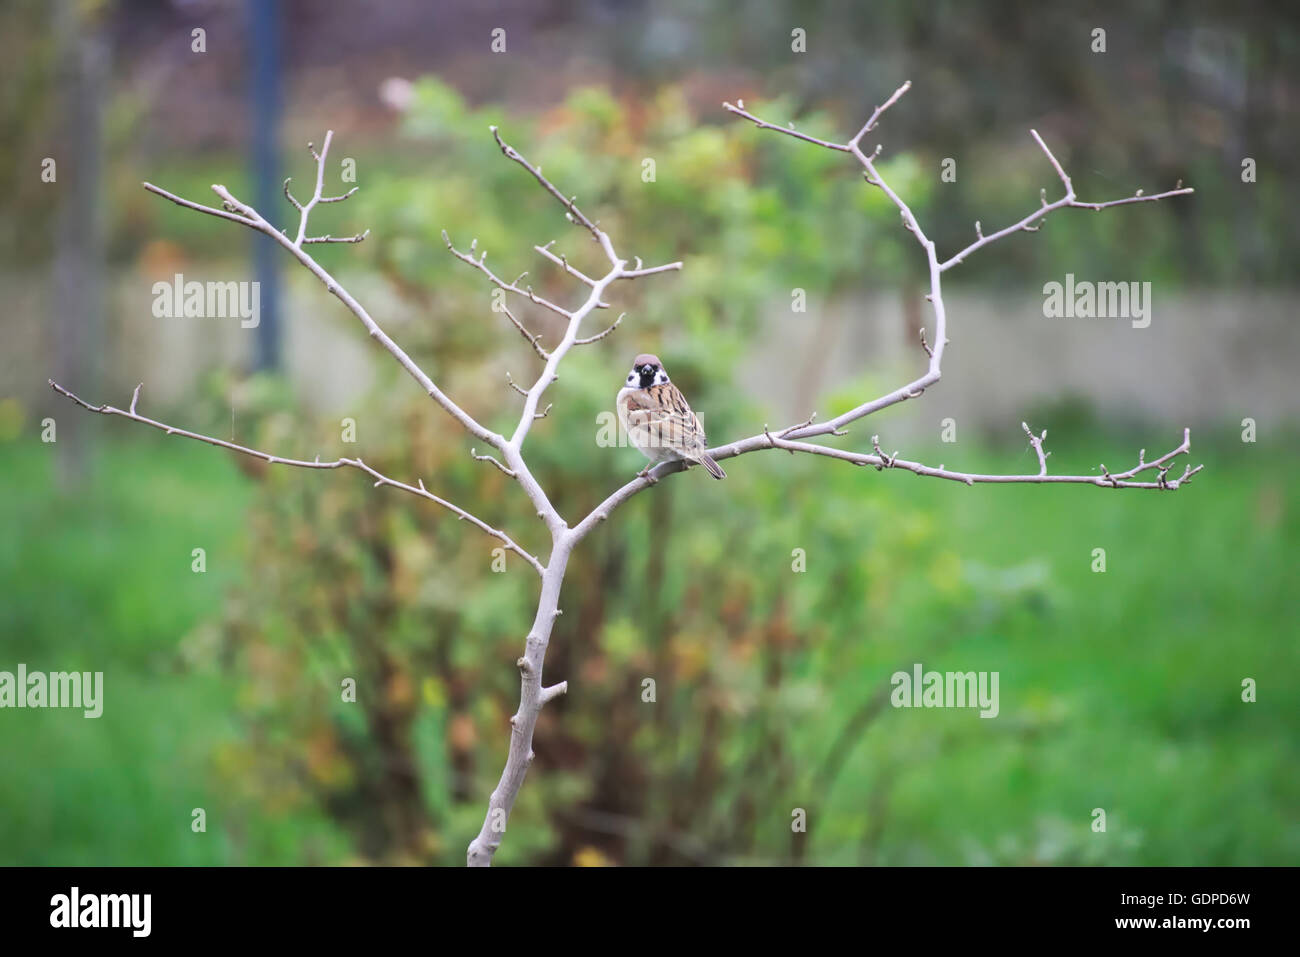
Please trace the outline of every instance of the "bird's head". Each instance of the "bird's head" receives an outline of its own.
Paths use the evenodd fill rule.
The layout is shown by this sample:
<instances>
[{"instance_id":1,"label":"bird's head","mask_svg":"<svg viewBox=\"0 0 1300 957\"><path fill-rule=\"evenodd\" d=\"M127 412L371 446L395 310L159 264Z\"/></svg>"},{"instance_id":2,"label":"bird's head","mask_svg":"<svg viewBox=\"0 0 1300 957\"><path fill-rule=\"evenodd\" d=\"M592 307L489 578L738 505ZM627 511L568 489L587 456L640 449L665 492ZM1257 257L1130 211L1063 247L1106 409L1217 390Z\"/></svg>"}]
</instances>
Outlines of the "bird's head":
<instances>
[{"instance_id":1,"label":"bird's head","mask_svg":"<svg viewBox=\"0 0 1300 957\"><path fill-rule=\"evenodd\" d=\"M644 389L654 385L661 385L670 382L668 375L657 356L650 354L639 354L633 361L632 368L627 377L626 382L627 387Z\"/></svg>"}]
</instances>

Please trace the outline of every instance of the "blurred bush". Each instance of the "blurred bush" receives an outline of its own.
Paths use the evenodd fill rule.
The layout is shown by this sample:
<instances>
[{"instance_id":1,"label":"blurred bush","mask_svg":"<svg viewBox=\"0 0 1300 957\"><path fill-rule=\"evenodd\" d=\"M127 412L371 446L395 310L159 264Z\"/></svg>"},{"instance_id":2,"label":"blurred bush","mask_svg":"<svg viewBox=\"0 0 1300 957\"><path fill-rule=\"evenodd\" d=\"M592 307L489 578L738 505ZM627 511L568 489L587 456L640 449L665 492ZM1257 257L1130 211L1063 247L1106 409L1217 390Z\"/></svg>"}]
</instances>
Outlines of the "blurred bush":
<instances>
[{"instance_id":1,"label":"blurred bush","mask_svg":"<svg viewBox=\"0 0 1300 957\"><path fill-rule=\"evenodd\" d=\"M688 257L686 271L620 286L609 298L632 316L612 337L571 355L550 395L557 405L529 436L530 463L565 516L575 520L641 466L637 452L597 447L598 416L609 411L631 354L657 349L716 436L755 421L729 388L733 362L779 274L773 265L809 264L829 283L861 276L860 250L890 213L870 207L856 181L825 175L836 157L790 149L770 186L748 184L762 139L695 126L675 93L636 111L597 90L578 91L561 109L528 123L469 109L450 88L428 79L417 86L407 134L431 150L429 167L362 183L372 230L371 263L431 320L400 332L406 347L468 406L503 430L520 407L501 370L524 383L536 356L489 303L488 283L444 252L442 228L464 249L474 237L497 271L510 279L529 266L535 289L556 301L573 301L582 291L529 248L553 237L578 268L598 269L590 242L520 168L502 158L486 132L490 123L579 200L611 233L622 255L654 263ZM441 512L354 481L270 470L248 465L264 488L251 516L250 581L232 600L217 641L206 628L194 644L247 680L244 717L251 731L227 754L225 771L259 803L308 793L347 826L366 860L457 861L498 769L518 686L514 661L532 613L535 581L521 561L509 557L504 576L491 572L493 541ZM789 548L764 573L730 557L754 548L752 514L773 511L787 480L755 484L741 475L724 492L677 481L638 501L590 539L572 564L546 673L583 691L544 713L538 736L539 769L521 798L504 858L565 859L601 846L615 860L681 860L749 846L717 833L697 852L659 840L715 813L724 767L761 767L764 755L784 747L779 711L813 706L820 694L814 681L792 691L782 679L788 656L828 627L810 608L789 609L775 585L790 575ZM359 447L350 448L318 429L319 449L361 457L388 475L423 476L431 489L512 532L545 558L543 532L512 482L468 457L466 436L399 375L387 375L357 418ZM295 416L275 387L244 387L240 421L260 420L259 448L295 443ZM846 524L807 531L821 502L807 499L760 535L854 535ZM526 303L516 313L552 342L562 330ZM355 706L338 700L341 679L355 676L361 689ZM656 676L663 689L657 705L641 702L642 679ZM642 156L657 158L655 182L641 179ZM752 806L728 830L752 830ZM633 821L643 836L610 840ZM618 825L588 828L589 817Z\"/></svg>"},{"instance_id":2,"label":"blurred bush","mask_svg":"<svg viewBox=\"0 0 1300 957\"><path fill-rule=\"evenodd\" d=\"M1060 585L1062 549L1079 549L1120 508L1161 547L1181 519L1152 517L1148 503L1065 489L1073 504L979 489L981 519L964 519L944 483L914 483L800 458L750 456L718 486L691 472L638 497L584 543L571 563L546 668L547 682L568 679L570 691L541 714L534 763L499 860L536 863L907 862L1110 863L1171 860L1177 836L1131 828L1104 845L1087 832L1092 744L1078 725L1124 727L1083 709L1106 688L1122 642L1134 580L1087 611ZM596 446L597 416L609 409L631 354L658 350L716 437L754 430L763 414L736 399L734 364L759 309L791 270L820 269L827 285L903 265L863 254L897 219L853 179L828 175L835 157L812 150L769 150L768 138L693 126L673 93L637 109L590 90L531 122L470 109L445 85L419 84L406 132L429 153L419 171L362 182L374 238L369 261L429 318L398 331L410 352L477 415L504 429L519 408L501 373L525 382L537 357L490 305L487 283L443 250L442 228L464 249L474 237L502 276L531 269L534 288L564 303L582 292L529 249L552 238L579 268L596 268L597 255L523 170L499 156L486 130L490 123L610 230L621 253L653 263L685 257L685 271L616 288L611 310L631 313L615 335L571 355L527 444L531 467L571 523L641 467L637 452ZM331 816L360 861L458 864L500 772L519 689L515 664L532 612L537 581L517 557L493 573L493 540L433 507L343 473L324 476L243 463L261 487L249 516L248 579L232 591L222 622L198 630L187 644L193 668L221 666L242 685L238 732L221 752L217 772L250 808L307 808ZM469 457L467 437L398 373L389 372L357 415L358 444L342 444L332 422L303 438L299 412L270 383L245 389L241 421L259 420L257 447L358 455L389 476L425 483L545 555L545 533L507 477ZM888 709L889 674L913 664L1003 671L1003 717L986 723L969 712L911 714ZM1219 862L1262 851L1279 832L1231 815L1219 825L1238 842ZM1119 814L1142 818L1141 779L1126 771L1098 790L1123 796ZM1235 791L1206 793L1193 818L1215 820ZM1253 793L1273 787L1279 768L1271 759L1248 775ZM1114 613L1115 639L1089 647L1091 622ZM1058 650L1064 643L1087 665L1064 685ZM560 333L541 310L519 309L552 342ZM1231 718L1212 746L1230 749L1243 718ZM793 809L811 813L809 833L791 833ZM658 158L656 183L639 178L645 156ZM340 700L343 679L357 679L357 703ZM1061 541L1039 542L1035 530L1056 525ZM1251 588L1245 567L1224 590ZM1076 761L1074 773L1048 779L1061 761ZM1179 494L1183 515L1206 502ZM1001 561L985 555L995 528ZM905 157L889 172L909 179Z\"/></svg>"}]
</instances>

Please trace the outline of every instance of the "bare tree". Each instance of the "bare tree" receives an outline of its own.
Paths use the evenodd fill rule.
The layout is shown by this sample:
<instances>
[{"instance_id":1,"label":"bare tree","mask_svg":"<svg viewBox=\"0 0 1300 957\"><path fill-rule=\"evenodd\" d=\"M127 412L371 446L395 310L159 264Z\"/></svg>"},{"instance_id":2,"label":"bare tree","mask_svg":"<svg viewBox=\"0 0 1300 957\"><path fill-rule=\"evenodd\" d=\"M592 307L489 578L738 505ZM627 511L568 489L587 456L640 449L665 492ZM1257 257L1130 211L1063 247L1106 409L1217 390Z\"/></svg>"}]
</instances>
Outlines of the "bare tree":
<instances>
[{"instance_id":1,"label":"bare tree","mask_svg":"<svg viewBox=\"0 0 1300 957\"><path fill-rule=\"evenodd\" d=\"M313 243L361 242L367 233L344 237L308 236L308 218L318 204L345 200L357 190L338 196L324 196L325 161L333 134L328 132L319 153L309 144L316 162L315 191L306 203L298 202L285 182L285 195L300 216L292 238L219 184L211 187L223 203L217 209L186 200L146 182L145 188L186 208L244 225L276 240L352 312L368 332L465 431L497 453L470 453L517 481L551 535L551 549L544 561L526 551L510 536L428 490L420 478L414 485L385 476L357 457L323 462L290 459L181 429L138 414L139 385L127 410L88 403L51 380L54 389L90 411L124 417L175 435L198 440L275 463L313 469L354 468L367 474L377 486L389 486L430 500L497 539L528 562L541 579L536 615L517 663L521 676L520 704L511 722L510 750L499 783L491 794L483 826L468 848L468 864L488 866L505 833L507 820L533 758L532 739L541 707L567 690L567 682L543 685L543 665L569 558L579 542L633 496L687 465L665 461L617 489L573 526L564 520L528 467L523 451L531 426L551 408L538 411L542 398L558 377L558 366L573 347L596 343L615 330L623 316L597 334L580 337L583 321L595 310L609 307L604 298L618 282L681 269L681 262L645 267L638 257L633 268L617 251L610 236L491 127L491 133L505 156L522 167L563 207L567 219L588 233L608 262L608 270L596 277L578 270L548 244L533 248L588 289L583 302L571 310L539 296L520 277L509 283L493 271L475 241L463 252L443 233L449 250L500 289L561 316L567 322L561 342L548 350L508 309L506 315L544 362L544 368L528 390L510 383L525 399L517 425L509 436L491 431L458 405L386 334L364 308L306 249ZM772 448L824 456L878 469L904 469L917 474L967 483L1072 483L1109 488L1175 490L1202 468L1187 466L1177 478L1168 477L1174 459L1190 450L1189 429L1175 449L1149 462L1143 450L1132 468L1112 473L1102 464L1098 475L1058 475L1047 472L1046 431L1037 434L1021 423L1040 465L1035 474L975 474L926 465L884 452L873 435L871 452L850 451L807 441L818 436L842 436L846 425L921 394L939 380L947 327L941 284L942 274L987 244L1020 231L1035 231L1050 213L1067 208L1099 209L1192 193L1190 187L1098 203L1078 201L1068 175L1037 133L1030 131L1064 187L1064 196L1049 203L1044 189L1040 207L1017 223L985 236L976 224L977 241L943 260L907 205L887 184L875 164L881 147L868 155L859 147L863 138L911 86L905 82L846 144L834 143L761 120L744 109L743 101L724 108L759 125L826 149L847 153L863 168L867 183L882 190L900 212L902 223L924 250L929 270L934 329L932 346L922 331L921 346L929 360L925 373L912 381L823 423L815 417L775 432L768 430L708 450L715 460Z\"/></svg>"}]
</instances>

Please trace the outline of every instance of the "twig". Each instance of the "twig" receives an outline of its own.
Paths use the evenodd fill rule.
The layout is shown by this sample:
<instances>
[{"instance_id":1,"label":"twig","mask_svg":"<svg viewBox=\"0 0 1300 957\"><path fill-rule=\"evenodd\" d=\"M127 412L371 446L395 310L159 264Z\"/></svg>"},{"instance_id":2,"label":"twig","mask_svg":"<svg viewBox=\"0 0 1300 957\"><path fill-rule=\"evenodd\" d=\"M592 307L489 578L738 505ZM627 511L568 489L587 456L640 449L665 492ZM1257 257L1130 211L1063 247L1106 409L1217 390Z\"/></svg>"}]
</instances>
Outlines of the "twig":
<instances>
[{"instance_id":1,"label":"twig","mask_svg":"<svg viewBox=\"0 0 1300 957\"><path fill-rule=\"evenodd\" d=\"M564 270L575 277L588 286L594 286L596 281L571 265L565 257L551 252L549 247L556 241L552 240L544 245L535 245L533 249L554 263L561 266Z\"/></svg>"},{"instance_id":2,"label":"twig","mask_svg":"<svg viewBox=\"0 0 1300 957\"><path fill-rule=\"evenodd\" d=\"M479 461L485 461L489 462L509 477L515 478L516 474L513 470L509 469L496 458L490 454L478 455L475 448L471 448L470 453L473 458Z\"/></svg>"},{"instance_id":3,"label":"twig","mask_svg":"<svg viewBox=\"0 0 1300 957\"><path fill-rule=\"evenodd\" d=\"M370 230L366 229L362 233L346 237L334 237L328 234L318 237L308 237L302 240L303 244L337 243L352 244L359 243L368 237Z\"/></svg>"},{"instance_id":4,"label":"twig","mask_svg":"<svg viewBox=\"0 0 1300 957\"><path fill-rule=\"evenodd\" d=\"M1065 189L1065 194L1057 200L1048 204L1044 194L1040 199L1040 208L1016 223L992 234L984 235L980 229L980 224L976 222L977 241L972 243L956 254L940 264L940 270L944 271L962 262L971 253L992 242L1020 231L1037 231L1033 223L1046 217L1052 211L1064 208L1083 208L1095 210L1141 202L1154 202L1167 198L1195 193L1192 187L1178 187L1172 190L1152 195L1144 195L1139 190L1137 195L1122 199L1098 203L1082 202L1077 200L1071 180L1061 164L1036 130L1030 130L1031 135L1052 166Z\"/></svg>"},{"instance_id":5,"label":"twig","mask_svg":"<svg viewBox=\"0 0 1300 957\"><path fill-rule=\"evenodd\" d=\"M306 236L308 221L311 212L318 203L331 203L343 201L355 193L359 187L355 186L345 194L333 197L323 197L325 165L333 134L333 130L328 130L319 154L310 142L308 148L316 162L316 180L312 197L307 203L301 204L289 192L290 179L286 179L284 185L285 196L300 213L299 226L294 246L298 247L313 243L359 243L369 235L369 229L360 234L344 238L334 238L328 235L310 238Z\"/></svg>"},{"instance_id":6,"label":"twig","mask_svg":"<svg viewBox=\"0 0 1300 957\"><path fill-rule=\"evenodd\" d=\"M510 388L519 394L519 395L527 397L528 392L517 385L514 381L510 373L507 370L506 377Z\"/></svg>"},{"instance_id":7,"label":"twig","mask_svg":"<svg viewBox=\"0 0 1300 957\"><path fill-rule=\"evenodd\" d=\"M511 311L502 302L501 309L524 338L544 361L550 359L550 353L540 345L540 336L529 333L519 320L515 317Z\"/></svg>"},{"instance_id":8,"label":"twig","mask_svg":"<svg viewBox=\"0 0 1300 957\"><path fill-rule=\"evenodd\" d=\"M1048 434L1044 429L1041 434L1036 436L1026 423L1022 421L1022 427L1029 439L1031 445L1037 455L1040 466L1040 476L1047 476L1047 465L1046 458L1052 453L1043 451L1043 442Z\"/></svg>"},{"instance_id":9,"label":"twig","mask_svg":"<svg viewBox=\"0 0 1300 957\"><path fill-rule=\"evenodd\" d=\"M898 101L911 87L911 80L904 82L882 105L878 106L866 123L850 141L850 145L856 145L866 133L874 129L878 121L884 112Z\"/></svg>"},{"instance_id":10,"label":"twig","mask_svg":"<svg viewBox=\"0 0 1300 957\"><path fill-rule=\"evenodd\" d=\"M875 464L878 471L887 468L894 468L898 460L899 452L895 451L892 457L885 454L881 449L878 436L872 435L872 444L875 451L875 456L860 456L860 464ZM791 442L791 452L795 451L796 447L805 451L813 447ZM852 457L846 461L856 461Z\"/></svg>"},{"instance_id":11,"label":"twig","mask_svg":"<svg viewBox=\"0 0 1300 957\"><path fill-rule=\"evenodd\" d=\"M621 323L626 313L620 313L619 317L606 329L602 332L593 336L574 340L574 345L588 345L600 340L611 334Z\"/></svg>"},{"instance_id":12,"label":"twig","mask_svg":"<svg viewBox=\"0 0 1300 957\"><path fill-rule=\"evenodd\" d=\"M785 127L762 120L745 109L743 100L738 100L734 105L728 102L723 102L723 108L753 123L760 129L770 129L816 145L828 149L847 152L849 146L820 139L798 131L790 127Z\"/></svg>"},{"instance_id":13,"label":"twig","mask_svg":"<svg viewBox=\"0 0 1300 957\"><path fill-rule=\"evenodd\" d=\"M592 233L597 242L602 242L603 232L576 206L576 197L567 197L544 176L539 168L535 167L516 150L504 141L494 124L490 130L497 144L506 156L526 169L539 183L543 188L561 203L571 221L581 225Z\"/></svg>"},{"instance_id":14,"label":"twig","mask_svg":"<svg viewBox=\"0 0 1300 957\"><path fill-rule=\"evenodd\" d=\"M493 272L485 263L486 251L481 251L478 259L471 254L477 248L477 239L473 240L469 252L461 252L455 248L446 230L442 230L442 236L449 251L457 258L482 272L492 283L503 290L511 292L528 299L532 302L566 318L570 317L570 312L562 307L534 293L531 286L522 289L515 283L507 283Z\"/></svg>"}]
</instances>

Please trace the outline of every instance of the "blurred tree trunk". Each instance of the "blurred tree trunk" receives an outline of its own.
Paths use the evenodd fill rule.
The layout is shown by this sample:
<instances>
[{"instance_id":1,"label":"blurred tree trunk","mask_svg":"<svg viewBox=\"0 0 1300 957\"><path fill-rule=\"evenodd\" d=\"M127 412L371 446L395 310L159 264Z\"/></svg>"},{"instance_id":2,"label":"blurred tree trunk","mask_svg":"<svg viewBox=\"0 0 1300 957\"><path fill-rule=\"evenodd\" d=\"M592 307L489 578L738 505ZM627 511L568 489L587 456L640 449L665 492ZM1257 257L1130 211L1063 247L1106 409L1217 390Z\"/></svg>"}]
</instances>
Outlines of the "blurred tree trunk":
<instances>
[{"instance_id":1,"label":"blurred tree trunk","mask_svg":"<svg viewBox=\"0 0 1300 957\"><path fill-rule=\"evenodd\" d=\"M101 179L104 99L109 70L109 46L104 26L106 6L70 0L58 0L54 13L57 48L57 82L61 119L55 162L60 197L52 271L56 365L59 380L97 391L91 377L102 336L104 304L102 271L104 254ZM85 417L77 415L62 416L56 444L59 482L65 489L79 484L90 468Z\"/></svg>"}]
</instances>

